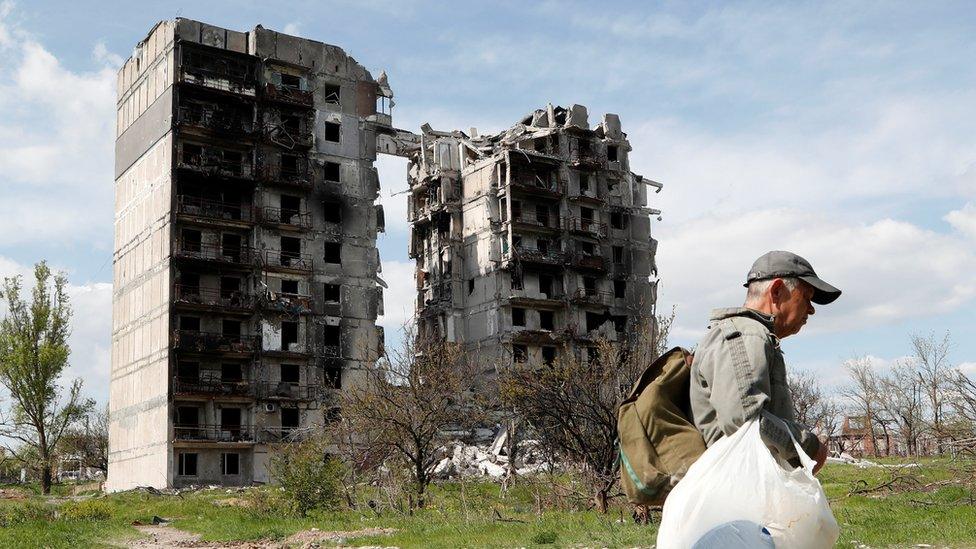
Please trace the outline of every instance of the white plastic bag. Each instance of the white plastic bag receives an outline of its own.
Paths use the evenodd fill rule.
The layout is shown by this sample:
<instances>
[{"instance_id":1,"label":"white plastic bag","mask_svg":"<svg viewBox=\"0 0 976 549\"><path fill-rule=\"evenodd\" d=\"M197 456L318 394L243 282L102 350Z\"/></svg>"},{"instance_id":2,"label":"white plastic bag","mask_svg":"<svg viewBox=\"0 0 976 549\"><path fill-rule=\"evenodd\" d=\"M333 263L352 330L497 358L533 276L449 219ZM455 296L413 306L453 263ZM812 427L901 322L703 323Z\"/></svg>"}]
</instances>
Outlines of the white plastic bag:
<instances>
[{"instance_id":1,"label":"white plastic bag","mask_svg":"<svg viewBox=\"0 0 976 549\"><path fill-rule=\"evenodd\" d=\"M685 477L678 483L665 502L657 543L658 549L687 549L712 528L736 520L748 520L765 527L771 534L777 548L817 549L833 547L839 535L839 527L833 516L820 483L813 475L814 463L793 440L803 466L795 469L773 456L762 440L759 429L759 420L755 419L745 424L732 435L717 441L690 467Z\"/></svg>"}]
</instances>

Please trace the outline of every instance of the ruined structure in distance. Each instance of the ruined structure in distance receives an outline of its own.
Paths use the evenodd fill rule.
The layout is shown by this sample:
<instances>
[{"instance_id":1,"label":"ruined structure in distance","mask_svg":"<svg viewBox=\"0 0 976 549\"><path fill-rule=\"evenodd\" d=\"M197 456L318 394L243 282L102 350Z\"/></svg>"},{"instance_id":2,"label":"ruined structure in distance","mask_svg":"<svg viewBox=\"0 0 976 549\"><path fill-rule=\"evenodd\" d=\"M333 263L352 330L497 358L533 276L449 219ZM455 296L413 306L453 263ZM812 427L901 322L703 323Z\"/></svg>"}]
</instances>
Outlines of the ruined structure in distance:
<instances>
[{"instance_id":1,"label":"ruined structure in distance","mask_svg":"<svg viewBox=\"0 0 976 549\"><path fill-rule=\"evenodd\" d=\"M115 178L115 236L108 490L205 484L241 485L270 481L267 465L275 450L335 418L338 392L357 383L357 375L382 353L383 334L375 319L384 311L376 237L385 227L374 160L379 152L408 158L409 255L416 260L417 326L421 332L463 343L482 360L486 374L517 361L549 362L566 352L585 357L598 336L617 340L654 312L655 241L651 238L647 186L661 186L630 172L628 143L615 114L590 129L584 106L546 107L497 136L435 131L425 125L419 135L392 127L393 94L383 73L376 78L338 47L261 28L241 33L182 18L156 24L119 71Z\"/></svg>"}]
</instances>

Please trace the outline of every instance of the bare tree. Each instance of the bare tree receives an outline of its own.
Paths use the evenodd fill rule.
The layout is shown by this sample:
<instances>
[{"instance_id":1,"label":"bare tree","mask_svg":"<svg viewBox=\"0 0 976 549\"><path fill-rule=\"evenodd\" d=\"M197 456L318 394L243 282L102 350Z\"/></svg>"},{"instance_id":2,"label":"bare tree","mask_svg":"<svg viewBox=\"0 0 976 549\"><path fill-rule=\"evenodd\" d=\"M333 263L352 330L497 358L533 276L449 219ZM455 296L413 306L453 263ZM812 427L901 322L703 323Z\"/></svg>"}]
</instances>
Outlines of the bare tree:
<instances>
[{"instance_id":1,"label":"bare tree","mask_svg":"<svg viewBox=\"0 0 976 549\"><path fill-rule=\"evenodd\" d=\"M424 507L427 487L432 480L433 470L441 457L441 449L452 439L452 433L464 432L479 420L480 407L472 404L472 386L475 381L475 366L459 344L448 342L423 334L415 336L411 329L405 329L403 347L393 352L388 360L378 360L376 366L364 370L358 383L344 392L341 401L342 418L346 428L355 438L353 446L358 452L373 456L374 462L392 458L403 460L410 468L416 499L410 506Z\"/></svg>"},{"instance_id":2,"label":"bare tree","mask_svg":"<svg viewBox=\"0 0 976 549\"><path fill-rule=\"evenodd\" d=\"M799 370L789 372L788 379L788 387L793 400L795 419L806 426L815 426L819 423L824 399L823 390L819 380L814 374L806 371Z\"/></svg>"},{"instance_id":3,"label":"bare tree","mask_svg":"<svg viewBox=\"0 0 976 549\"><path fill-rule=\"evenodd\" d=\"M899 436L905 443L908 454L915 456L919 455L919 438L926 427L924 414L925 410L924 386L913 362L902 360L895 363L890 372L880 378L879 404L884 413L897 427Z\"/></svg>"},{"instance_id":4,"label":"bare tree","mask_svg":"<svg viewBox=\"0 0 976 549\"><path fill-rule=\"evenodd\" d=\"M10 394L11 406L2 419L0 438L21 443L18 448L7 447L18 458L26 451L35 451L38 457L43 494L50 493L55 449L66 430L93 406L93 402L81 397L82 380L76 379L64 396L58 383L63 371L67 366L70 350L67 342L71 311L65 291L67 280L63 274L53 274L43 261L34 268L35 283L30 302L22 298L22 285L20 276L5 279L1 297L6 301L8 313L0 324L0 382Z\"/></svg>"},{"instance_id":5,"label":"bare tree","mask_svg":"<svg viewBox=\"0 0 976 549\"><path fill-rule=\"evenodd\" d=\"M107 407L99 411L93 411L87 414L75 427L71 428L63 435L58 448L60 454L77 458L82 466L100 470L107 474L108 454L108 412Z\"/></svg>"},{"instance_id":6,"label":"bare tree","mask_svg":"<svg viewBox=\"0 0 976 549\"><path fill-rule=\"evenodd\" d=\"M933 333L926 336L916 334L911 336L911 342L914 353L917 375L927 400L931 432L941 444L941 440L953 436L947 428L945 414L947 406L947 398L952 382L952 366L949 360L949 353L951 349L951 338L948 331L940 338Z\"/></svg>"},{"instance_id":7,"label":"bare tree","mask_svg":"<svg viewBox=\"0 0 976 549\"><path fill-rule=\"evenodd\" d=\"M878 424L878 418L880 407L880 388L877 376L870 359L866 357L855 357L845 361L844 366L851 380L850 384L841 390L841 396L847 400L852 410L863 419L863 424L875 453L877 456L877 448L875 444L876 436L875 428Z\"/></svg>"}]
</instances>

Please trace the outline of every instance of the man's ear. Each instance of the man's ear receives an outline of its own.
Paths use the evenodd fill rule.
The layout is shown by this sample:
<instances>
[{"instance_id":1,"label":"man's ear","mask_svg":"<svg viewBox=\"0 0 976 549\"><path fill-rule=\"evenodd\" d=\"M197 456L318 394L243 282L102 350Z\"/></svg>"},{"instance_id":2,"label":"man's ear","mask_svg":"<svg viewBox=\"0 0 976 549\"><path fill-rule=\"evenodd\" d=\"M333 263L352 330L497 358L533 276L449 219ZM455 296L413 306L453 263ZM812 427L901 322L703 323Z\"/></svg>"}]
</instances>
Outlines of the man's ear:
<instances>
[{"instance_id":1,"label":"man's ear","mask_svg":"<svg viewBox=\"0 0 976 549\"><path fill-rule=\"evenodd\" d=\"M775 278L772 282L769 289L771 301L777 304L789 298L789 292L783 280L779 278Z\"/></svg>"}]
</instances>

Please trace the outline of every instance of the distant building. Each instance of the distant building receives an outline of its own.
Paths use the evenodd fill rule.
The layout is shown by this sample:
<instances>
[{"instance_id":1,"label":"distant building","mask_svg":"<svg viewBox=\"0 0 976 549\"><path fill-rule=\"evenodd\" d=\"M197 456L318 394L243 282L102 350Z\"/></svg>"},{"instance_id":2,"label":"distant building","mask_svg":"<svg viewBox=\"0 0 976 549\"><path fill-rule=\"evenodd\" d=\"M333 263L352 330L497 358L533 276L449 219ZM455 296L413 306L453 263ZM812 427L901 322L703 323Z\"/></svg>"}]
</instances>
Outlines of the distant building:
<instances>
[{"instance_id":1,"label":"distant building","mask_svg":"<svg viewBox=\"0 0 976 549\"><path fill-rule=\"evenodd\" d=\"M237 32L186 19L159 22L118 72L113 320L108 490L212 483L234 485L268 481L267 462L277 446L299 438L312 426L326 422L334 412L335 392L350 384L380 346L384 335L374 323L383 305L376 237L384 225L382 208L375 203L380 187L375 167L377 133L391 134L392 93L383 74L377 79L340 48L262 28Z\"/></svg>"}]
</instances>

